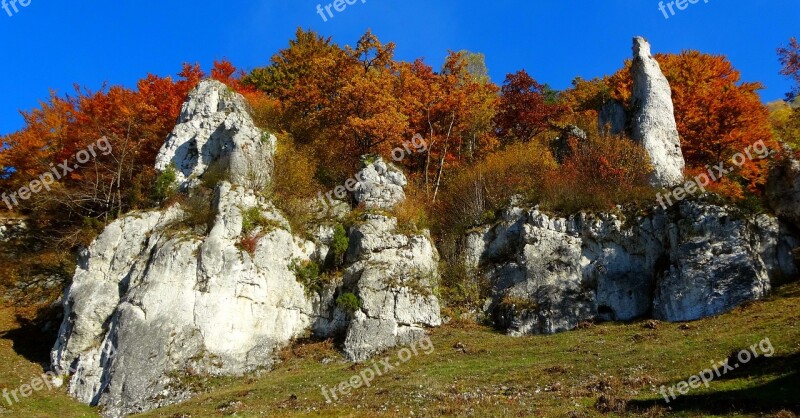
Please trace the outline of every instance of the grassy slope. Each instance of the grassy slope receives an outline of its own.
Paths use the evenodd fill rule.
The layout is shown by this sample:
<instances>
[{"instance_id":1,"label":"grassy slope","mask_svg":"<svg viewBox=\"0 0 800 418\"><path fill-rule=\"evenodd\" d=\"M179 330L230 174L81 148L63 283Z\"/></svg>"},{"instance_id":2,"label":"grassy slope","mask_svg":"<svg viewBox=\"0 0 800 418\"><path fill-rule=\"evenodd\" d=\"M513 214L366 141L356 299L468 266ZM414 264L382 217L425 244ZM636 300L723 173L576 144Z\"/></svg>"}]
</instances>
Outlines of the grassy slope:
<instances>
[{"instance_id":1,"label":"grassy slope","mask_svg":"<svg viewBox=\"0 0 800 418\"><path fill-rule=\"evenodd\" d=\"M0 416L21 417L92 417L97 416L96 411L89 407L78 403L68 396L63 388L50 390L45 389L35 392L27 398L19 396L20 402L9 405L1 393L3 389L16 390L23 384L30 384L35 377L42 375L43 371L42 365L47 361L48 344L53 342L44 343L33 338L27 331L27 327L21 327L12 308L0 307Z\"/></svg>"},{"instance_id":2,"label":"grassy slope","mask_svg":"<svg viewBox=\"0 0 800 418\"><path fill-rule=\"evenodd\" d=\"M687 324L657 323L652 330L647 321L624 324L603 324L559 335L509 338L488 328L455 323L433 331L431 336L435 349L430 355L420 354L388 374L375 379L370 387L359 387L336 403L326 404L319 385L331 387L365 368L344 363L329 342L299 343L284 351L284 361L273 371L262 376L215 380L207 392L185 403L154 411L143 416L181 417L246 416L290 416L304 414L323 416L411 416L465 415L472 416L598 416L598 398L610 415L659 416L669 412L662 398L652 389L663 384L673 385L728 357L732 351L748 347L768 336L775 349L775 356L751 363L672 403L672 412L684 416L756 416L780 412L788 418L800 412L800 283L782 288L771 300L751 304L724 315ZM62 392L39 393L15 410L15 416L88 416L89 410L69 401ZM0 385L16 384L42 370L13 352L8 340L0 340ZM3 327L8 328L7 311L3 311ZM395 363L397 350L386 352ZM62 414L50 414L58 408Z\"/></svg>"}]
</instances>

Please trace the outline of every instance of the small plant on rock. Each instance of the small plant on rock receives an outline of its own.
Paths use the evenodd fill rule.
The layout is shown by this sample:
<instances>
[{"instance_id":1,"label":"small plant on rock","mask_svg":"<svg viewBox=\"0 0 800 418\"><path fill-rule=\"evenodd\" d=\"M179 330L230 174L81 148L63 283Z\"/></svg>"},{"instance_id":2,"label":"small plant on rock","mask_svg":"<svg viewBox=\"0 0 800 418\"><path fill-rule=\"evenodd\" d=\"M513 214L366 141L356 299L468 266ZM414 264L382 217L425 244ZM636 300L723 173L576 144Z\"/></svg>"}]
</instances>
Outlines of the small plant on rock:
<instances>
[{"instance_id":1,"label":"small plant on rock","mask_svg":"<svg viewBox=\"0 0 800 418\"><path fill-rule=\"evenodd\" d=\"M341 266L344 262L344 256L349 247L349 239L344 228L341 224L337 224L334 228L334 233L331 248L334 254L334 265L337 267Z\"/></svg>"},{"instance_id":2,"label":"small plant on rock","mask_svg":"<svg viewBox=\"0 0 800 418\"><path fill-rule=\"evenodd\" d=\"M175 194L177 190L176 184L177 182L177 172L174 166L171 163L166 169L157 176L153 189L152 194L153 199L160 202L167 200Z\"/></svg>"},{"instance_id":3,"label":"small plant on rock","mask_svg":"<svg viewBox=\"0 0 800 418\"><path fill-rule=\"evenodd\" d=\"M323 285L323 281L321 277L321 270L319 264L310 260L305 261L300 259L296 259L291 262L290 268L295 274L297 280L305 287L307 291L320 291Z\"/></svg>"},{"instance_id":4,"label":"small plant on rock","mask_svg":"<svg viewBox=\"0 0 800 418\"><path fill-rule=\"evenodd\" d=\"M361 300L354 293L347 292L340 295L336 300L337 306L341 309L351 314L361 309L362 305Z\"/></svg>"}]
</instances>

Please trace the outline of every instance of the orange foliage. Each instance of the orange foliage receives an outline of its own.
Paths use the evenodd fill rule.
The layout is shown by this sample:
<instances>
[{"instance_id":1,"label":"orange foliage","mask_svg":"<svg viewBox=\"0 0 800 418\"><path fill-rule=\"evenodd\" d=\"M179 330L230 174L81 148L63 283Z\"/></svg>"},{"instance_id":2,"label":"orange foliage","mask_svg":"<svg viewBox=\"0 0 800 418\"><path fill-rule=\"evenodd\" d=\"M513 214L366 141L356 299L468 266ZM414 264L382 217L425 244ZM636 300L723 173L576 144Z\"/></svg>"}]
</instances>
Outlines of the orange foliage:
<instances>
[{"instance_id":1,"label":"orange foliage","mask_svg":"<svg viewBox=\"0 0 800 418\"><path fill-rule=\"evenodd\" d=\"M19 210L36 212L39 221L46 225L81 225L84 218L107 219L132 208L148 204L140 200L146 193L141 187L150 184L153 173L150 169L164 140L173 127L189 90L194 87L203 75L198 66L186 64L177 79L149 75L137 83L137 90L114 86L95 92L76 88L74 96L63 98L52 94L50 100L42 103L40 108L24 113L25 127L17 132L4 136L2 140L6 147L0 153L0 164L8 174L1 182L4 188L15 190L67 159L72 166L74 154L105 137L111 146L108 153L97 152L92 160L65 176L47 193L41 193L24 202Z\"/></svg>"},{"instance_id":2,"label":"orange foliage","mask_svg":"<svg viewBox=\"0 0 800 418\"><path fill-rule=\"evenodd\" d=\"M608 210L618 204L622 204L648 197L652 190L647 183L652 169L645 151L641 146L624 137L600 137L590 134L587 140L571 139L569 143L570 153L558 171L547 179L545 203L549 207L568 213L585 209Z\"/></svg>"},{"instance_id":3,"label":"orange foliage","mask_svg":"<svg viewBox=\"0 0 800 418\"><path fill-rule=\"evenodd\" d=\"M688 167L704 167L728 160L735 154L743 151L756 142L762 141L773 150L777 148L770 127L767 108L761 103L757 91L763 87L758 83L741 82L741 75L725 57L700 53L696 51L686 51L680 54L659 54L655 56L672 87L676 121L681 138L681 145ZM768 160L748 161L738 173L740 186L759 195L766 180ZM608 79L612 97L627 103L630 99L632 84L630 73L630 60L625 67ZM741 194L740 190L729 194L731 196ZM730 186L729 191L736 187Z\"/></svg>"}]
</instances>

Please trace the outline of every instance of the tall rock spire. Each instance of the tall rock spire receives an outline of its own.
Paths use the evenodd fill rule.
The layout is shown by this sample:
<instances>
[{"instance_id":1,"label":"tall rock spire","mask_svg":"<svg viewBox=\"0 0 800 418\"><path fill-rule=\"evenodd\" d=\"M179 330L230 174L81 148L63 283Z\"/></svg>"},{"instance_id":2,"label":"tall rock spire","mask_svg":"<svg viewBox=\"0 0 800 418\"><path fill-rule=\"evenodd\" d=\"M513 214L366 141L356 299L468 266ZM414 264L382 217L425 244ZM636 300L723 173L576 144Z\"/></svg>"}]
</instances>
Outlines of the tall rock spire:
<instances>
[{"instance_id":1,"label":"tall rock spire","mask_svg":"<svg viewBox=\"0 0 800 418\"><path fill-rule=\"evenodd\" d=\"M643 37L636 37L633 41L634 58L632 68L633 88L632 97L633 119L631 135L633 139L643 145L649 156L654 169L651 184L656 187L671 187L682 183L685 163L680 146L680 140L675 119L671 88L658 63L651 55L649 43Z\"/></svg>"}]
</instances>

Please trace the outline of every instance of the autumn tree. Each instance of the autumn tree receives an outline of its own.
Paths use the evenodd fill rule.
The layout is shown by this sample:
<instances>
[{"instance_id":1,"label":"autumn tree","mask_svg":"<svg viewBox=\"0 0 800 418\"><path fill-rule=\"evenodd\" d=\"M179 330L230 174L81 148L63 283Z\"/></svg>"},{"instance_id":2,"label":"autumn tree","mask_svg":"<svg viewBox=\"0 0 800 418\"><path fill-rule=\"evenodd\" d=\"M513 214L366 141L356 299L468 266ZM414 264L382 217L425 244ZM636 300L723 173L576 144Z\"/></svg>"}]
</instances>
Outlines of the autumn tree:
<instances>
[{"instance_id":1,"label":"autumn tree","mask_svg":"<svg viewBox=\"0 0 800 418\"><path fill-rule=\"evenodd\" d=\"M348 46L345 51L346 57L344 64L348 69L349 76L344 80L331 105L323 113L325 119L333 124L334 135L351 155L374 154L388 154L389 149L402 141L407 125L407 117L402 111L400 100L397 93L397 79L395 75L394 44L382 44L374 34L367 32L359 40L354 48Z\"/></svg>"},{"instance_id":2,"label":"autumn tree","mask_svg":"<svg viewBox=\"0 0 800 418\"><path fill-rule=\"evenodd\" d=\"M497 88L485 79L470 73L468 66L461 53L450 52L440 72L435 72L433 68L419 60L409 64L401 65L399 70L402 99L405 111L409 116L410 134L417 133L423 136L427 144L427 150L422 171L422 181L428 198L435 201L443 179L447 170L462 163L465 149L473 153L470 157L493 147L493 138L491 130L490 119L494 112Z\"/></svg>"},{"instance_id":3,"label":"autumn tree","mask_svg":"<svg viewBox=\"0 0 800 418\"><path fill-rule=\"evenodd\" d=\"M758 141L762 141L772 148L776 148L770 128L767 109L761 102L757 91L764 87L759 83L743 82L739 71L723 56L705 54L695 51L686 51L679 54L659 54L655 56L671 86L677 125L681 140L682 151L689 170L702 170L708 165L725 161ZM726 192L730 197L741 198L745 189L758 194L766 180L768 160L756 160L747 162L735 175L739 188L731 186ZM625 67L608 79L611 96L629 105L632 88L632 79L630 74L631 62L627 61Z\"/></svg>"},{"instance_id":4,"label":"autumn tree","mask_svg":"<svg viewBox=\"0 0 800 418\"><path fill-rule=\"evenodd\" d=\"M567 110L563 104L553 103L552 91L545 85L540 84L529 75L524 69L516 73L508 75L501 89L501 96L498 113L495 120L499 136L506 141L529 141L538 135L551 129L551 123L562 117Z\"/></svg>"},{"instance_id":5,"label":"autumn tree","mask_svg":"<svg viewBox=\"0 0 800 418\"><path fill-rule=\"evenodd\" d=\"M782 65L781 74L789 77L794 81L794 85L791 91L787 93L787 99L789 102L780 101L772 103L768 106L770 110L770 118L773 128L780 139L796 150L800 149L800 105L800 98L797 97L800 92L800 44L795 38L791 38L789 46L780 48L778 50L779 59Z\"/></svg>"},{"instance_id":6,"label":"autumn tree","mask_svg":"<svg viewBox=\"0 0 800 418\"><path fill-rule=\"evenodd\" d=\"M467 128L460 139L458 159L464 158L469 162L487 155L498 148L499 144L495 133L493 120L497 112L499 88L490 80L488 69L485 62L485 55L481 53L474 53L463 49L458 53L468 74L475 85L475 91L474 106L470 111L470 119L467 123Z\"/></svg>"},{"instance_id":7,"label":"autumn tree","mask_svg":"<svg viewBox=\"0 0 800 418\"><path fill-rule=\"evenodd\" d=\"M599 78L595 78L591 80L586 80L580 77L576 77L572 82L572 87L562 92L559 97L560 102L564 105L574 114L596 119L598 115L598 111L611 96L607 80Z\"/></svg>"},{"instance_id":8,"label":"autumn tree","mask_svg":"<svg viewBox=\"0 0 800 418\"><path fill-rule=\"evenodd\" d=\"M198 66L185 65L179 80L150 75L137 83L137 90L114 86L96 92L76 88L74 95L62 98L53 94L48 102L29 112L23 112L26 127L2 138L4 147L0 155L0 163L10 174L2 180L4 188L15 190L54 168L66 160L72 168L77 153L94 146L96 150L91 160L74 170L67 172L45 193L40 193L23 202L19 210L31 212L45 227L60 228L63 233L53 235L77 240L77 229L88 219L107 221L130 209L146 203L142 201L154 175L153 166L157 152L174 125L185 97L203 75ZM107 142L109 150L97 151L97 145L101 139Z\"/></svg>"},{"instance_id":9,"label":"autumn tree","mask_svg":"<svg viewBox=\"0 0 800 418\"><path fill-rule=\"evenodd\" d=\"M792 102L797 98L800 93L800 44L795 37L791 38L788 46L779 48L778 53L780 61L783 66L781 74L791 78L795 84L792 89L787 95L787 100Z\"/></svg>"},{"instance_id":10,"label":"autumn tree","mask_svg":"<svg viewBox=\"0 0 800 418\"><path fill-rule=\"evenodd\" d=\"M320 136L324 130L332 125L323 114L330 107L338 92L347 80L350 69L347 65L347 57L344 50L330 40L310 31L298 29L295 38L289 42L289 47L281 50L271 58L269 66L255 69L241 81L250 85L276 99L280 104L281 115L279 128L292 135L300 146L309 144Z\"/></svg>"}]
</instances>

